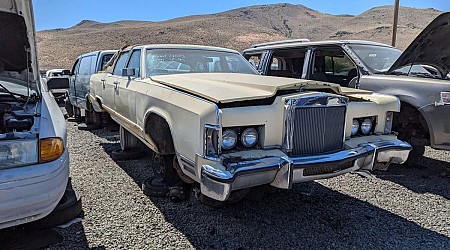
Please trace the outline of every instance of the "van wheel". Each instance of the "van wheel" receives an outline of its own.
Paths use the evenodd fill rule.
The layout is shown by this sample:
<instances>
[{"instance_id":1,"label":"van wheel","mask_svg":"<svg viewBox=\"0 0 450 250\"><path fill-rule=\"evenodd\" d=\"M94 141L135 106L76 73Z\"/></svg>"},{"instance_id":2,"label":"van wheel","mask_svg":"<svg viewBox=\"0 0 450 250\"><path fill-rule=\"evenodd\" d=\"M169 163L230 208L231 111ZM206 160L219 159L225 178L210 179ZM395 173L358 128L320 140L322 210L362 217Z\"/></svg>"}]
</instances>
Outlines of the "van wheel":
<instances>
[{"instance_id":1,"label":"van wheel","mask_svg":"<svg viewBox=\"0 0 450 250\"><path fill-rule=\"evenodd\" d=\"M64 105L65 103L65 109L67 113L68 117L73 117L74 115L74 111L73 106L70 102L69 98L67 97L65 100Z\"/></svg>"}]
</instances>

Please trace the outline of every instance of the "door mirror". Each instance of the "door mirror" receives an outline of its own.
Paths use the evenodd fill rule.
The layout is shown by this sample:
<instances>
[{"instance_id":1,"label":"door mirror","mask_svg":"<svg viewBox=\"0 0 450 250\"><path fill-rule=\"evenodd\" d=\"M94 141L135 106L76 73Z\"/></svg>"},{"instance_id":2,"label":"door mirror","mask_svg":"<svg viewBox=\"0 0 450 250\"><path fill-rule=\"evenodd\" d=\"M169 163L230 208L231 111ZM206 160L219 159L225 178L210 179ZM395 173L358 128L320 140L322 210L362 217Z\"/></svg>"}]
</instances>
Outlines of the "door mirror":
<instances>
[{"instance_id":1,"label":"door mirror","mask_svg":"<svg viewBox=\"0 0 450 250\"><path fill-rule=\"evenodd\" d=\"M135 69L133 68L126 68L122 69L122 76L135 76Z\"/></svg>"},{"instance_id":2,"label":"door mirror","mask_svg":"<svg viewBox=\"0 0 450 250\"><path fill-rule=\"evenodd\" d=\"M47 86L49 90L54 89L68 89L69 87L69 78L65 77L52 77L47 80Z\"/></svg>"}]
</instances>

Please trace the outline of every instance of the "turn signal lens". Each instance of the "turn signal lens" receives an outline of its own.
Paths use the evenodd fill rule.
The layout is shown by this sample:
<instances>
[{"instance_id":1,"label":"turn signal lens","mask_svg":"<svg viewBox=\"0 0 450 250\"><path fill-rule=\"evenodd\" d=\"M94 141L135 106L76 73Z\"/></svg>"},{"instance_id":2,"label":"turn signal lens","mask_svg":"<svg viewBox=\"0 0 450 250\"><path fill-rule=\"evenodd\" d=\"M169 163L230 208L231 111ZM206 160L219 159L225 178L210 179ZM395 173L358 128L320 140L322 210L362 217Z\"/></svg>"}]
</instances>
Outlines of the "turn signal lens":
<instances>
[{"instance_id":1,"label":"turn signal lens","mask_svg":"<svg viewBox=\"0 0 450 250\"><path fill-rule=\"evenodd\" d=\"M40 142L40 162L42 163L51 161L55 160L61 156L63 154L64 150L64 146L63 141L59 138L47 138L45 139L41 139Z\"/></svg>"}]
</instances>

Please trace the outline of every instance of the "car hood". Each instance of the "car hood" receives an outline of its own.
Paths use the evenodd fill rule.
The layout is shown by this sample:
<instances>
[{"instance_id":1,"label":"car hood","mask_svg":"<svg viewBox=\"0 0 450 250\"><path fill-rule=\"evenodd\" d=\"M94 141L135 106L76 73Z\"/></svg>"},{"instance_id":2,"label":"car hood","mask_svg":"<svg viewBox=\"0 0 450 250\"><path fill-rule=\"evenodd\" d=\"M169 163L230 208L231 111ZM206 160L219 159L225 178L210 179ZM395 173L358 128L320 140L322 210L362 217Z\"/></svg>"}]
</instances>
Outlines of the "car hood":
<instances>
[{"instance_id":1,"label":"car hood","mask_svg":"<svg viewBox=\"0 0 450 250\"><path fill-rule=\"evenodd\" d=\"M268 98L275 96L279 90L297 89L301 87L311 90L330 89L335 93L344 95L351 94L355 94L355 92L368 93L372 92L356 90L346 93L341 89L339 85L315 81L299 79L275 77L249 74L227 73L194 73L190 74L163 75L151 77L151 80L192 94L209 100L216 103L228 103L240 101L254 100Z\"/></svg>"},{"instance_id":2,"label":"car hood","mask_svg":"<svg viewBox=\"0 0 450 250\"><path fill-rule=\"evenodd\" d=\"M32 81L35 89L36 87L39 76L35 38L35 32L31 0L0 0L0 45L0 65L5 71L16 72L26 72L28 67L33 73L31 83Z\"/></svg>"},{"instance_id":3,"label":"car hood","mask_svg":"<svg viewBox=\"0 0 450 250\"><path fill-rule=\"evenodd\" d=\"M448 12L440 15L431 22L415 39L407 48L386 73L388 74L395 70L407 65L416 64L427 64L436 67L442 75L447 75L450 68L450 45L449 41L450 35L450 12Z\"/></svg>"}]
</instances>

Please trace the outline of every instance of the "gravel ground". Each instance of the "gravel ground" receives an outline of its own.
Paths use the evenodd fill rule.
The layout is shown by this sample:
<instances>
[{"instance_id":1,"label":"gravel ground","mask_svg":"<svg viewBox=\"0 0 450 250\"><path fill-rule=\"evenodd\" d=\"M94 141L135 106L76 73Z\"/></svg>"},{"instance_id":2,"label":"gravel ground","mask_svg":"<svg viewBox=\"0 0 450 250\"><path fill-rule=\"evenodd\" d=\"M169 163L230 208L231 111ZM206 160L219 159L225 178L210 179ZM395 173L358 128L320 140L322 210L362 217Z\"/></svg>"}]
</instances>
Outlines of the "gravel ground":
<instances>
[{"instance_id":1,"label":"gravel ground","mask_svg":"<svg viewBox=\"0 0 450 250\"><path fill-rule=\"evenodd\" d=\"M450 249L450 178L442 176L449 168L450 152L427 149L426 155L413 167L393 166L386 172L376 172L369 178L354 174L350 174L331 179L297 185L291 190L269 189L269 195L262 201L244 201L235 205L218 209L187 201L174 203L167 199L146 197L140 189L140 182L152 175L149 165L150 156L138 160L114 162L109 155L112 150L119 148L118 133L105 130L87 131L78 130L76 122L68 122L68 130L72 184L83 198L84 220L65 229L55 229L65 238L61 243L50 246L50 249L150 249L300 249Z\"/></svg>"}]
</instances>

